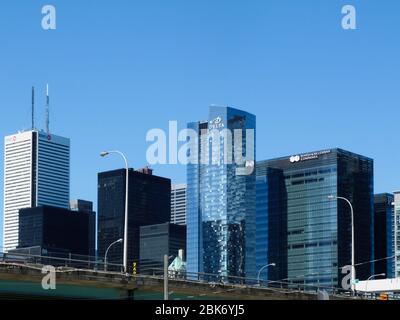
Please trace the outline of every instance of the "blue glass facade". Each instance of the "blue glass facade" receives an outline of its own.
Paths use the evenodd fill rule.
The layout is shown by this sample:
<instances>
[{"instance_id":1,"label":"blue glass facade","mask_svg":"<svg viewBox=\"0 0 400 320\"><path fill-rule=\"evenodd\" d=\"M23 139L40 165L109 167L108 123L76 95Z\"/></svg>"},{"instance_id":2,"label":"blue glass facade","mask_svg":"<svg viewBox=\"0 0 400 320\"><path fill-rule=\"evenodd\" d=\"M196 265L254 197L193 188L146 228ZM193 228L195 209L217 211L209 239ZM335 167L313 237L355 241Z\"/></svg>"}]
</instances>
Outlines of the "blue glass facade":
<instances>
[{"instance_id":1,"label":"blue glass facade","mask_svg":"<svg viewBox=\"0 0 400 320\"><path fill-rule=\"evenodd\" d=\"M395 241L394 239L395 245L395 257L396 255L395 264L395 277L400 277L400 191L396 191L398 192L394 192L394 200L395 220Z\"/></svg>"},{"instance_id":2,"label":"blue glass facade","mask_svg":"<svg viewBox=\"0 0 400 320\"><path fill-rule=\"evenodd\" d=\"M256 193L256 269L260 270L265 266L274 262L275 266L265 267L260 275L260 280L278 280L287 278L287 238L283 236L287 233L287 217L286 213L287 195L284 181L283 170L272 168L263 168L257 164Z\"/></svg>"},{"instance_id":3,"label":"blue glass facade","mask_svg":"<svg viewBox=\"0 0 400 320\"><path fill-rule=\"evenodd\" d=\"M394 201L394 194L385 193L383 194L378 194L374 196L374 242L375 266L374 274L380 274L385 273L387 278L395 278L395 221L394 208L392 204ZM388 257L393 257L389 259Z\"/></svg>"},{"instance_id":4,"label":"blue glass facade","mask_svg":"<svg viewBox=\"0 0 400 320\"><path fill-rule=\"evenodd\" d=\"M191 150L191 162L187 167L187 272L192 273L206 273L225 276L255 277L255 169L254 165L255 153L255 116L243 111L228 107L210 107L208 122L189 123L188 128L198 133L195 150ZM237 169L247 169L250 174L242 175ZM234 131L242 133L240 139L234 139ZM244 157L246 161L238 161ZM228 137L232 133L232 140Z\"/></svg>"},{"instance_id":5,"label":"blue glass facade","mask_svg":"<svg viewBox=\"0 0 400 320\"><path fill-rule=\"evenodd\" d=\"M337 287L342 283L341 266L351 265L351 217L349 205L341 200L328 200L329 195L345 197L352 202L355 214L355 263L364 263L356 267L357 278L364 279L370 275L373 268L373 263L365 263L373 259L373 160L341 149L334 149L257 162L257 254L257 269L268 263L276 263L277 267L269 268L268 273L263 273L262 278L272 280L288 279L290 283Z\"/></svg>"}]
</instances>

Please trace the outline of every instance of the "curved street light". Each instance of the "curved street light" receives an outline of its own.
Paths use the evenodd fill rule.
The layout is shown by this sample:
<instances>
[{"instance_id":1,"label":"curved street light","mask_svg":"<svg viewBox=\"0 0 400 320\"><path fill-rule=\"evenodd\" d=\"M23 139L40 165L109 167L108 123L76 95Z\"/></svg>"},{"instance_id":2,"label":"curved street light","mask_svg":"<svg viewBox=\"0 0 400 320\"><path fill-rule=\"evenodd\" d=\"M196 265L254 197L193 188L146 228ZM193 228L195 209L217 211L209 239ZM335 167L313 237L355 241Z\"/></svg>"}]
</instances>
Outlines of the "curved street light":
<instances>
[{"instance_id":1,"label":"curved street light","mask_svg":"<svg viewBox=\"0 0 400 320\"><path fill-rule=\"evenodd\" d=\"M274 267L276 266L276 263L271 263L269 264L268 264L264 266L260 269L258 273L257 280L258 285L260 285L260 276L262 271L267 268L271 266Z\"/></svg>"},{"instance_id":2,"label":"curved street light","mask_svg":"<svg viewBox=\"0 0 400 320\"><path fill-rule=\"evenodd\" d=\"M352 203L346 198L332 195L331 195L327 197L329 198L327 199L332 200L338 199L342 200L349 204L351 211L351 221L352 235L351 256L351 265L352 263L351 270L351 288L354 294L355 290L355 251L354 240L355 236L354 231L354 211Z\"/></svg>"},{"instance_id":3,"label":"curved street light","mask_svg":"<svg viewBox=\"0 0 400 320\"><path fill-rule=\"evenodd\" d=\"M118 243L124 242L123 241L122 237L121 239L119 239L110 244L105 253L104 264L104 270L106 273L107 269L107 258L108 252L112 246Z\"/></svg>"},{"instance_id":4,"label":"curved street light","mask_svg":"<svg viewBox=\"0 0 400 320\"><path fill-rule=\"evenodd\" d=\"M112 153L118 154L124 159L126 172L126 178L125 199L125 205L124 232L124 236L123 240L124 244L123 251L123 265L124 271L126 274L128 269L127 266L127 251L128 235L127 237L128 231L128 193L129 181L128 183L129 175L129 168L127 159L123 153L119 151L115 150L113 151L104 151L100 153L100 156L103 157L107 156Z\"/></svg>"}]
</instances>

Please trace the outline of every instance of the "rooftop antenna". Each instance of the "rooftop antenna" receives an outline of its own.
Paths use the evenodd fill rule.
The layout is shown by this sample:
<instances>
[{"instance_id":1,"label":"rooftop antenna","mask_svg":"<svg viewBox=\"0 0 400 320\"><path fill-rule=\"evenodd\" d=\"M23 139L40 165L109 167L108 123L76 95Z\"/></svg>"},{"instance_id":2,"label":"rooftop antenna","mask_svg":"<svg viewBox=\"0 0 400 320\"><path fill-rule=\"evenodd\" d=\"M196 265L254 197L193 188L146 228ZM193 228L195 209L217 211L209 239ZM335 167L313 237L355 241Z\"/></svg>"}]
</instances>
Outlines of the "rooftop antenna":
<instances>
[{"instance_id":1,"label":"rooftop antenna","mask_svg":"<svg viewBox=\"0 0 400 320\"><path fill-rule=\"evenodd\" d=\"M32 107L31 112L32 120L31 118L32 123L31 121L32 130L36 129L35 128L34 117L34 101L35 103L34 98L35 100L34 92L34 88L32 85Z\"/></svg>"},{"instance_id":2,"label":"rooftop antenna","mask_svg":"<svg viewBox=\"0 0 400 320\"><path fill-rule=\"evenodd\" d=\"M49 101L50 103L49 94L49 86L47 83L46 90L46 130L47 134L50 134L49 125Z\"/></svg>"}]
</instances>

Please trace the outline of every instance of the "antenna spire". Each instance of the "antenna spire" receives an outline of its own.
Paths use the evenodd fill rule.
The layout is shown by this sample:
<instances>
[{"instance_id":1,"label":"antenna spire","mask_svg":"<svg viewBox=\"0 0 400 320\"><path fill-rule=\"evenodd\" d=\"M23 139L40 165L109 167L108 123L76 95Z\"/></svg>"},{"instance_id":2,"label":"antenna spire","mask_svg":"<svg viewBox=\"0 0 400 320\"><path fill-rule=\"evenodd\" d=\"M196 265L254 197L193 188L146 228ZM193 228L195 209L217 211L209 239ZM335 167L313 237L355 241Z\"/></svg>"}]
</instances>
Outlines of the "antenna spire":
<instances>
[{"instance_id":1,"label":"antenna spire","mask_svg":"<svg viewBox=\"0 0 400 320\"><path fill-rule=\"evenodd\" d=\"M46 90L46 130L47 134L50 134L49 123L49 106L50 102L49 93L49 86L47 83Z\"/></svg>"},{"instance_id":2,"label":"antenna spire","mask_svg":"<svg viewBox=\"0 0 400 320\"><path fill-rule=\"evenodd\" d=\"M35 128L35 125L34 120L35 120L34 116L35 108L34 110L35 97L34 92L34 88L32 85L32 107L31 112L32 120L31 118L32 123L31 121L32 130L36 129Z\"/></svg>"}]
</instances>

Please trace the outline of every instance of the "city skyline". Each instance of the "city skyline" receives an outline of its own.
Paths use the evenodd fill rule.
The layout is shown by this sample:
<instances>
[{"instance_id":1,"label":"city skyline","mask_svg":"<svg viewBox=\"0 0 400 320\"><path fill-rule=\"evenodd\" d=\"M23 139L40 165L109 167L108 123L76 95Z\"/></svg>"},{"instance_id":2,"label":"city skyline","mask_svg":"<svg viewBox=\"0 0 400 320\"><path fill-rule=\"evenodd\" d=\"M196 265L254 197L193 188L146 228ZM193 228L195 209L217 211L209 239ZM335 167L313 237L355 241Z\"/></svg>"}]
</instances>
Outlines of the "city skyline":
<instances>
[{"instance_id":1,"label":"city skyline","mask_svg":"<svg viewBox=\"0 0 400 320\"><path fill-rule=\"evenodd\" d=\"M96 202L96 172L122 168L119 159L101 160L98 154L104 149L120 149L126 152L132 168L140 168L146 164L145 152L148 145L145 140L146 132L154 128L167 128L169 120L177 120L182 129L191 119L202 119L208 106L214 103L237 106L258 116L258 161L285 155L338 147L371 157L375 160L375 193L400 190L400 175L395 165L400 156L400 151L393 147L396 132L397 102L400 98L397 91L399 46L391 41L396 35L392 28L397 22L395 13L400 5L391 3L388 10L379 10L382 2L372 1L367 4L354 0L359 13L358 31L345 31L340 28L341 0L322 5L307 0L300 4L272 1L264 4L261 0L245 8L228 2L197 4L185 4L179 1L171 5L159 3L155 5L118 1L123 10L110 14L110 5L98 3L95 11L88 3L79 4L78 9L55 0L59 19L57 30L47 33L40 28L40 1L33 1L28 4L7 3L0 16L9 26L0 30L0 37L4 40L5 50L1 52L0 97L2 102L1 133L3 137L30 127L30 87L35 84L37 100L37 124L44 128L45 83L49 82L52 88L51 125L53 133L71 138L71 198L84 198ZM154 166L155 174L170 178L176 183L185 183L185 166ZM205 15L216 22L212 27L201 21ZM0 174L3 180L3 164L2 160ZM3 144L0 151L4 154Z\"/></svg>"}]
</instances>

